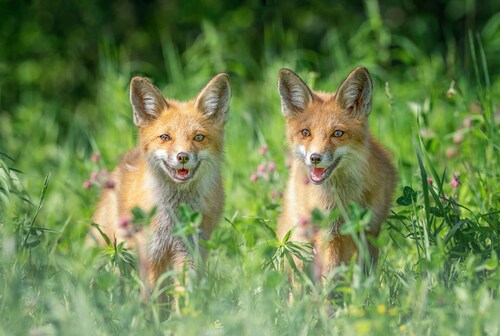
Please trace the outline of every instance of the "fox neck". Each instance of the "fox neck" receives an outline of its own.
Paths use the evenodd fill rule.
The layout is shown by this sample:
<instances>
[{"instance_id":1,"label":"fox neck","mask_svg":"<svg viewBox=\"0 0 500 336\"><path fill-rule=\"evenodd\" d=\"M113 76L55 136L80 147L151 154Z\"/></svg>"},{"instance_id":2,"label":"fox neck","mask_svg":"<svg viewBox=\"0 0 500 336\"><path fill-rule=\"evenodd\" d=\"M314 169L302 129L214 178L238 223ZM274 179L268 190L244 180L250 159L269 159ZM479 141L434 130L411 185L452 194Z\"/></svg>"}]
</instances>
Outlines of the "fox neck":
<instances>
[{"instance_id":1,"label":"fox neck","mask_svg":"<svg viewBox=\"0 0 500 336\"><path fill-rule=\"evenodd\" d=\"M146 187L152 189L157 209L153 224L154 227L151 238L150 250L149 252L152 263L159 263L166 254L169 249L176 249L185 250L183 243L171 235L176 221L180 204L185 204L191 207L195 211L204 213L206 209L205 201L207 197L213 196L211 191L216 189L217 183L220 183L220 168L218 164L214 164L209 167L200 166L197 178L190 182L186 183L178 183L171 180L171 178L157 168L148 166L145 171L146 177ZM203 236L205 232L199 233Z\"/></svg>"},{"instance_id":2,"label":"fox neck","mask_svg":"<svg viewBox=\"0 0 500 336\"><path fill-rule=\"evenodd\" d=\"M361 162L347 164L336 171L325 185L333 195L336 203L340 204L345 208L352 202L364 205L363 202L366 183L365 179L366 177L367 167L366 162L359 161Z\"/></svg>"}]
</instances>

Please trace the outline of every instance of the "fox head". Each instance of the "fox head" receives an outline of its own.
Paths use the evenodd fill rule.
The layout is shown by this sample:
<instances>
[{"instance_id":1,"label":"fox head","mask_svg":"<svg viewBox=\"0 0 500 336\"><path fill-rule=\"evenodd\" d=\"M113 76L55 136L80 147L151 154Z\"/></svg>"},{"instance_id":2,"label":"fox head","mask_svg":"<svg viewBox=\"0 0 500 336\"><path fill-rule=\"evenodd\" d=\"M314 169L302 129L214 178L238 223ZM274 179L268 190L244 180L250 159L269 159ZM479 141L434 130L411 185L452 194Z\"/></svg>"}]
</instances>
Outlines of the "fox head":
<instances>
[{"instance_id":1,"label":"fox head","mask_svg":"<svg viewBox=\"0 0 500 336\"><path fill-rule=\"evenodd\" d=\"M165 98L157 88L146 79L141 77L135 77L131 80L130 89L130 99L133 109L134 123L139 129L140 146L145 154L150 166L175 182L184 183L197 179L197 175L205 175L199 171L207 171L213 167L218 167L222 158L223 134L223 128L227 119L231 90L227 74L218 74L200 92L195 99L185 102L181 102Z\"/></svg>"},{"instance_id":2,"label":"fox head","mask_svg":"<svg viewBox=\"0 0 500 336\"><path fill-rule=\"evenodd\" d=\"M358 67L351 72L341 85L336 93L322 93L313 91L294 73L287 69L281 69L279 73L278 87L281 100L281 110L286 119L288 140L293 154L308 167L311 181L315 184L322 184L341 170L359 167L364 164L367 149L366 145L369 137L368 124L368 117L371 111L372 91L372 82L368 71L362 67Z\"/></svg>"}]
</instances>

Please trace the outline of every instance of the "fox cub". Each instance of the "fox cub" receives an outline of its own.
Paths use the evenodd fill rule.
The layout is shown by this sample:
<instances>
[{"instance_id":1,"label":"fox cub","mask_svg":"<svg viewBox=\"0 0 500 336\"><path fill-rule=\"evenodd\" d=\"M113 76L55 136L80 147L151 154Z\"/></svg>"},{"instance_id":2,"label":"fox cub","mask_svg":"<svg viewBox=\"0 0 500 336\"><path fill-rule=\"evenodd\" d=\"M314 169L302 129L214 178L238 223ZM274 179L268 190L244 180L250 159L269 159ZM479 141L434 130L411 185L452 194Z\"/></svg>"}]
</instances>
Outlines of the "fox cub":
<instances>
[{"instance_id":1,"label":"fox cub","mask_svg":"<svg viewBox=\"0 0 500 336\"><path fill-rule=\"evenodd\" d=\"M377 236L390 209L397 173L389 154L371 134L368 125L368 117L371 111L372 101L372 82L368 70L360 66L351 72L335 93L314 92L296 74L285 68L279 72L278 88L281 99L281 109L286 121L287 135L292 157L290 172L284 199L283 211L279 221L278 234L281 238L296 225L291 240L312 242L317 252L315 263L320 270L316 276L325 277L336 265L349 262L358 251L352 237L339 234L339 227L344 222L342 218L334 220L327 235L316 232L312 234L305 232L309 229L304 224L310 220L311 212L316 208L327 215L338 207L343 212L352 201L373 212L369 230L370 235ZM374 246L369 244L368 251L373 262L377 262L378 252Z\"/></svg>"},{"instance_id":2,"label":"fox cub","mask_svg":"<svg viewBox=\"0 0 500 336\"><path fill-rule=\"evenodd\" d=\"M128 246L137 249L142 270L142 277L146 277L150 286L154 285L159 275L167 269L181 269L190 262L188 250L180 238L175 237L172 233L179 205L184 203L202 214L201 238L208 238L221 217L224 200L224 194L220 168L223 158L223 129L227 120L231 90L227 74L219 74L204 87L195 99L185 102L165 98L156 87L144 78L134 77L130 84L130 99L133 109L133 118L139 134L139 146L126 154L111 175L115 183L114 188L104 190L92 220L111 238L116 237L118 242L126 240L127 233L120 223L131 218L131 210L136 206L148 212L156 206L156 212L149 226L127 241ZM97 230L92 228L91 234L102 246L104 242Z\"/></svg>"}]
</instances>

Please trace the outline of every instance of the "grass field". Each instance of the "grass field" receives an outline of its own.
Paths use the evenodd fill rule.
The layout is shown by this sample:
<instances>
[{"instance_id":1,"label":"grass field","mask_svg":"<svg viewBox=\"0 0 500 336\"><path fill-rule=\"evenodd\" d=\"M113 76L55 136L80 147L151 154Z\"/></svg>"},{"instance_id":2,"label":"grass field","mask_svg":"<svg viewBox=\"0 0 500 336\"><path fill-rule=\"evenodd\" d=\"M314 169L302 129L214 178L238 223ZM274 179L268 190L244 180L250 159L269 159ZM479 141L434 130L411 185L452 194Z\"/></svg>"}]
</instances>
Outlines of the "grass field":
<instances>
[{"instance_id":1,"label":"grass field","mask_svg":"<svg viewBox=\"0 0 500 336\"><path fill-rule=\"evenodd\" d=\"M137 143L128 94L128 83L134 74L149 75L118 45L102 42L99 51L99 69L91 100L74 100L70 122L62 124L59 119L64 112L55 91L52 99L42 99L34 86L23 91L17 105L1 107L10 113L0 113L0 335L109 335L113 334L242 335L500 335L500 268L497 261L500 250L500 78L489 71L488 61L498 48L484 46L480 35L469 34L467 51L471 66L466 72L453 54L442 57L421 51L417 45L393 35L396 52L382 42L390 35L385 28L374 25L361 29L345 43L333 29L322 42L331 55L311 54L295 45L297 39L289 32L274 33L283 37L288 50L281 51L271 48L260 63L251 58L251 46L232 40L207 22L202 33L190 48L179 54L166 38L162 40L164 62L156 72L167 74L162 78L152 78L168 98L189 99L217 72L229 72L233 91L229 121L226 126L226 161L222 168L227 198L223 221L206 245L210 252L205 272L180 294L180 313L173 314L153 301L140 299L142 285L129 252L120 247L93 251L83 245L100 189L98 182L89 184L92 174L115 167L121 155ZM295 70L315 90L334 91L357 64L366 66L374 78L374 100L370 126L373 133L392 152L399 174L392 213L376 243L382 250L377 268L367 276L354 262L334 270L338 279L325 286L311 282L305 275L292 303L287 300L290 284L281 267L288 259L275 253L284 247L273 235L287 177L284 125L277 88L277 73L282 66ZM353 207L352 218L344 230L353 234L363 231L364 214ZM400 63L394 67L380 66L386 52L400 54ZM278 168L256 179L249 177L272 164ZM174 293L166 280L153 294ZM195 214L184 217L184 226L195 227ZM241 79L252 70L259 73L252 82ZM163 280L177 276L168 272Z\"/></svg>"}]
</instances>

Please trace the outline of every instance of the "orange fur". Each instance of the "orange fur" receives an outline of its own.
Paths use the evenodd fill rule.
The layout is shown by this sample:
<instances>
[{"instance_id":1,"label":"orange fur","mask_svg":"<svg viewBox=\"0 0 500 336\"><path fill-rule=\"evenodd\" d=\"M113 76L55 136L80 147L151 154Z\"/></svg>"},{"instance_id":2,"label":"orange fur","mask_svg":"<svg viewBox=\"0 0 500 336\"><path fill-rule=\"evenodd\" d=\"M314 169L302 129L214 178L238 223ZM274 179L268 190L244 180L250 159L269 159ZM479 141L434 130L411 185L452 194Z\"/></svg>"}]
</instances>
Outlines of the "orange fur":
<instances>
[{"instance_id":1,"label":"orange fur","mask_svg":"<svg viewBox=\"0 0 500 336\"><path fill-rule=\"evenodd\" d=\"M397 173L388 153L371 134L368 127L368 116L371 110L371 79L366 69L357 67L349 75L336 93L322 93L312 91L299 77L289 70L281 69L279 77L279 89L282 102L282 111L286 118L287 136L293 158L277 234L282 238L292 227L297 226L292 236L292 240L314 242L323 278L337 265L349 262L358 251L351 236L340 236L338 227L343 224L341 218L333 222L326 236L318 233L312 236L306 227L299 225L300 221L310 220L311 212L316 208L327 214L339 207L345 209L352 201L372 211L373 215L369 234L375 236L379 234L381 227L389 212ZM369 245L368 249L373 261L377 260L378 253L375 247Z\"/></svg>"},{"instance_id":2,"label":"orange fur","mask_svg":"<svg viewBox=\"0 0 500 336\"><path fill-rule=\"evenodd\" d=\"M223 159L223 130L229 106L230 88L227 75L221 74L212 79L196 98L187 102L181 102L165 98L155 87L144 78L136 77L132 79L130 91L135 123L139 129L139 146L126 154L111 175L115 185L113 189L104 189L92 220L111 238L116 237L118 243L127 239L127 230L118 226L120 221L132 218L131 211L136 206L148 212L156 207L157 211L149 226L127 241L127 245L138 249L143 278L147 278L149 285L153 286L160 275L167 269L175 268L180 269L191 263L187 248L179 238L172 235L179 205L183 203L188 204L194 210L202 213L201 238L208 238L220 219L223 210L224 194L220 170L220 165ZM90 234L101 246L105 242L94 228Z\"/></svg>"}]
</instances>

